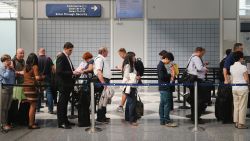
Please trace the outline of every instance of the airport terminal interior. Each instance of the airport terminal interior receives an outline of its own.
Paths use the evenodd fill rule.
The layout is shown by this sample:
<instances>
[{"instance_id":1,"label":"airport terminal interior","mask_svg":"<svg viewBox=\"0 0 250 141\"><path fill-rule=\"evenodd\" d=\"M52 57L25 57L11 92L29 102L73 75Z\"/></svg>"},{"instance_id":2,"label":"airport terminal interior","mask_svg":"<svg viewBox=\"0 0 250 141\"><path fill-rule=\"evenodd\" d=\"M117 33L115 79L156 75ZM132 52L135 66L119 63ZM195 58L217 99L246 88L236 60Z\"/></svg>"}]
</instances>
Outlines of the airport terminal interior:
<instances>
[{"instance_id":1,"label":"airport terminal interior","mask_svg":"<svg viewBox=\"0 0 250 141\"><path fill-rule=\"evenodd\" d=\"M0 0L0 47L1 65L0 72L0 114L1 124L0 141L127 141L250 141L250 101L248 94L248 90L250 74L250 0ZM195 76L195 81L189 79L186 86L184 79L186 72L188 77ZM7 73L13 78L13 82L3 74ZM195 94L199 95L197 104L195 100ZM86 126L80 127L80 119ZM27 88L26 84L32 84L31 89ZM37 64L32 59L37 58ZM196 112L195 106L199 106ZM40 58L45 57L45 61ZM11 63L7 63L11 59Z\"/></svg>"}]
</instances>

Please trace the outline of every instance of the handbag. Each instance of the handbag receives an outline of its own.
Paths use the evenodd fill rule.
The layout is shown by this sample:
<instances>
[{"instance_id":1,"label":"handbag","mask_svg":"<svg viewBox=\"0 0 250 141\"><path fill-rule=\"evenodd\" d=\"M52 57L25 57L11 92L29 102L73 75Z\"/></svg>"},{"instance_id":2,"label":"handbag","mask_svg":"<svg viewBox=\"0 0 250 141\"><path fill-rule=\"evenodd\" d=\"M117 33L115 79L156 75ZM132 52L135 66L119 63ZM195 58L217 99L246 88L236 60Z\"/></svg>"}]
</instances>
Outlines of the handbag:
<instances>
[{"instance_id":1,"label":"handbag","mask_svg":"<svg viewBox=\"0 0 250 141\"><path fill-rule=\"evenodd\" d=\"M197 78L197 76L195 75L189 74L187 68L188 70L189 63L190 65L191 59L195 56L191 56L191 57L186 68L181 77L179 80L179 83L190 83L194 82Z\"/></svg>"},{"instance_id":2,"label":"handbag","mask_svg":"<svg viewBox=\"0 0 250 141\"><path fill-rule=\"evenodd\" d=\"M136 116L139 120L144 114L144 105L140 98L141 97L137 94L136 96L138 97L136 103L135 112L136 110Z\"/></svg>"}]
</instances>

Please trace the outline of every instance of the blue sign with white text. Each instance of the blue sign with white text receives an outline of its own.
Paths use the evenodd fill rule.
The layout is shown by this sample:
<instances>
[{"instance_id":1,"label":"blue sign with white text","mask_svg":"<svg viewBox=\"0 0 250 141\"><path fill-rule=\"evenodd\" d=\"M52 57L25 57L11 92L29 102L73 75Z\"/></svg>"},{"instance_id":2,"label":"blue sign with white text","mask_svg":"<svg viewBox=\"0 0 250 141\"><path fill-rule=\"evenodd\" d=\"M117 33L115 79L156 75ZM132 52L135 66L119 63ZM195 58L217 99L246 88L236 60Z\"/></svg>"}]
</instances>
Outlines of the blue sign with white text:
<instances>
[{"instance_id":1,"label":"blue sign with white text","mask_svg":"<svg viewBox=\"0 0 250 141\"><path fill-rule=\"evenodd\" d=\"M46 7L46 13L47 17L101 17L101 5L99 4L47 4Z\"/></svg>"}]
</instances>

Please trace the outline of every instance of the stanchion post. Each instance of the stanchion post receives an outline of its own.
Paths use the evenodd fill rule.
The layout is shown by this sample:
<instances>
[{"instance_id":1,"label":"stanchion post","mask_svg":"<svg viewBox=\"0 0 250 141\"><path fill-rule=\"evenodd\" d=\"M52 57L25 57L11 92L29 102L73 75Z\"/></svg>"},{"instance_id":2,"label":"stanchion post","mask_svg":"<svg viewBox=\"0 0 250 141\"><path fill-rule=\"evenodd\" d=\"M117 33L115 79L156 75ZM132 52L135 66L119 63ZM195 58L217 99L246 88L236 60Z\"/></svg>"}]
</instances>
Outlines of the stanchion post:
<instances>
[{"instance_id":1,"label":"stanchion post","mask_svg":"<svg viewBox=\"0 0 250 141\"><path fill-rule=\"evenodd\" d=\"M180 85L178 83L177 88L177 100L174 102L178 103L182 103L183 101L180 100ZM179 83L180 76L178 74L177 79L178 81L177 82Z\"/></svg>"},{"instance_id":2,"label":"stanchion post","mask_svg":"<svg viewBox=\"0 0 250 141\"><path fill-rule=\"evenodd\" d=\"M214 67L213 70L213 83L217 82L216 81L215 78L216 72ZM212 97L216 97L215 94L215 85L213 88L213 92Z\"/></svg>"},{"instance_id":3,"label":"stanchion post","mask_svg":"<svg viewBox=\"0 0 250 141\"><path fill-rule=\"evenodd\" d=\"M0 81L0 119L3 120L1 119L2 115L2 83ZM0 126L1 126L1 125L0 124Z\"/></svg>"},{"instance_id":4,"label":"stanchion post","mask_svg":"<svg viewBox=\"0 0 250 141\"><path fill-rule=\"evenodd\" d=\"M195 105L194 103L195 107L195 126L193 130L195 132L199 131L198 130L198 96L197 98L198 94L197 96L198 92L197 81L194 82L195 94Z\"/></svg>"},{"instance_id":5,"label":"stanchion post","mask_svg":"<svg viewBox=\"0 0 250 141\"><path fill-rule=\"evenodd\" d=\"M193 98L195 98L194 102L196 103L194 103L195 109L195 118L194 121L195 119L195 124L193 129L192 130L193 132L204 131L205 129L201 127L198 127L198 85L196 80L194 83L195 97Z\"/></svg>"},{"instance_id":6,"label":"stanchion post","mask_svg":"<svg viewBox=\"0 0 250 141\"><path fill-rule=\"evenodd\" d=\"M68 116L69 119L74 119L78 117L77 115L74 115L75 105L76 107L75 103L76 105L75 98L75 94L77 94L73 91L75 90L72 91L71 104L71 115Z\"/></svg>"},{"instance_id":7,"label":"stanchion post","mask_svg":"<svg viewBox=\"0 0 250 141\"><path fill-rule=\"evenodd\" d=\"M94 83L92 82L90 83L91 91L91 127L90 127L84 130L89 133L93 133L102 131L102 129L97 127L95 127L95 109L94 94Z\"/></svg>"}]
</instances>

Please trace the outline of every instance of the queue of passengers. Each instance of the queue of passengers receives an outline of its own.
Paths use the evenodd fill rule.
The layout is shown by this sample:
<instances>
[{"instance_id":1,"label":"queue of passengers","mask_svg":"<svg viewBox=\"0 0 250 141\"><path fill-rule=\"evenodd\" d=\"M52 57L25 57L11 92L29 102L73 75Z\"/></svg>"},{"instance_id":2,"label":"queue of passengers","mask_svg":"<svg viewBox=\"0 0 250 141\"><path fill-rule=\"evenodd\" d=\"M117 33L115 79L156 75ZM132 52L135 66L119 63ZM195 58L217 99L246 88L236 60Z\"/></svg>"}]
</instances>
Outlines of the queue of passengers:
<instances>
[{"instance_id":1,"label":"queue of passengers","mask_svg":"<svg viewBox=\"0 0 250 141\"><path fill-rule=\"evenodd\" d=\"M98 51L98 55L93 60L93 55L89 52L85 52L82 57L83 61L76 70L70 58L75 46L70 42L66 42L63 47L63 51L59 53L54 61L46 55L44 48L40 48L38 54L32 53L27 56L27 60L24 62L24 49L18 48L15 56L12 60L9 55L5 54L1 56L2 65L0 69L0 80L2 84L11 84L12 86L2 86L1 97L2 101L1 108L1 129L8 131L12 129L15 122L14 118L18 115L11 111L11 107L14 101L18 101L19 106L24 103L29 104L26 109L27 113L22 120L27 120L28 129L39 129L40 127L35 121L36 112L40 112L42 96L43 92L46 91L46 95L48 110L49 114L57 114L58 128L70 129L76 124L68 120L67 113L67 109L71 94L74 88L75 80L81 76L88 79L84 86L89 85L91 80L92 82L106 84L110 82L111 75L109 63L107 57L109 52L106 47L101 47ZM246 66L240 64L243 60L242 43L236 43L234 47L234 52L226 57L223 71L224 81L225 84L232 83L249 83ZM141 83L141 75L136 67L136 54L133 52L128 52L122 47L118 52L120 56L123 60L120 66L115 67L121 71L123 78L121 83ZM248 94L248 87L232 86L234 110L234 119L235 127L241 129L247 128L245 122ZM170 118L170 113L173 109L173 94L175 88L168 86L159 86L160 100L159 110L160 124L169 127L175 127L179 126ZM136 115L137 87L126 86L122 88L122 99L117 111L124 112L123 108L126 102L125 115L125 120L133 126L138 126L138 118ZM159 53L161 57L157 66L158 83L174 83L177 75L174 60L174 55L170 52L164 50ZM209 71L207 67L208 63L204 62L202 58L206 52L205 48L197 47L189 59L186 68L189 75L195 76L195 81L201 83L205 81L205 74ZM96 121L105 124L110 122L110 118L106 116L107 110L107 103L100 105L103 91L108 91L109 87L105 85L95 85L96 104L99 105L97 111L97 117ZM82 94L79 102L80 108L79 107L80 114L78 126L83 127L90 126L89 108L90 104L90 91L83 91L87 94ZM198 120L200 124L205 123L200 117L205 103L203 94L206 88L198 87ZM191 106L191 112L190 119L194 122L194 87L189 85L190 93L189 102ZM24 84L24 87L17 87L12 84ZM44 83L48 87L37 87L38 84L43 85ZM57 113L54 109L54 104L57 104ZM59 98L57 101L57 90L59 93ZM21 113L20 116L25 113ZM31 87L26 86L31 85Z\"/></svg>"}]
</instances>

